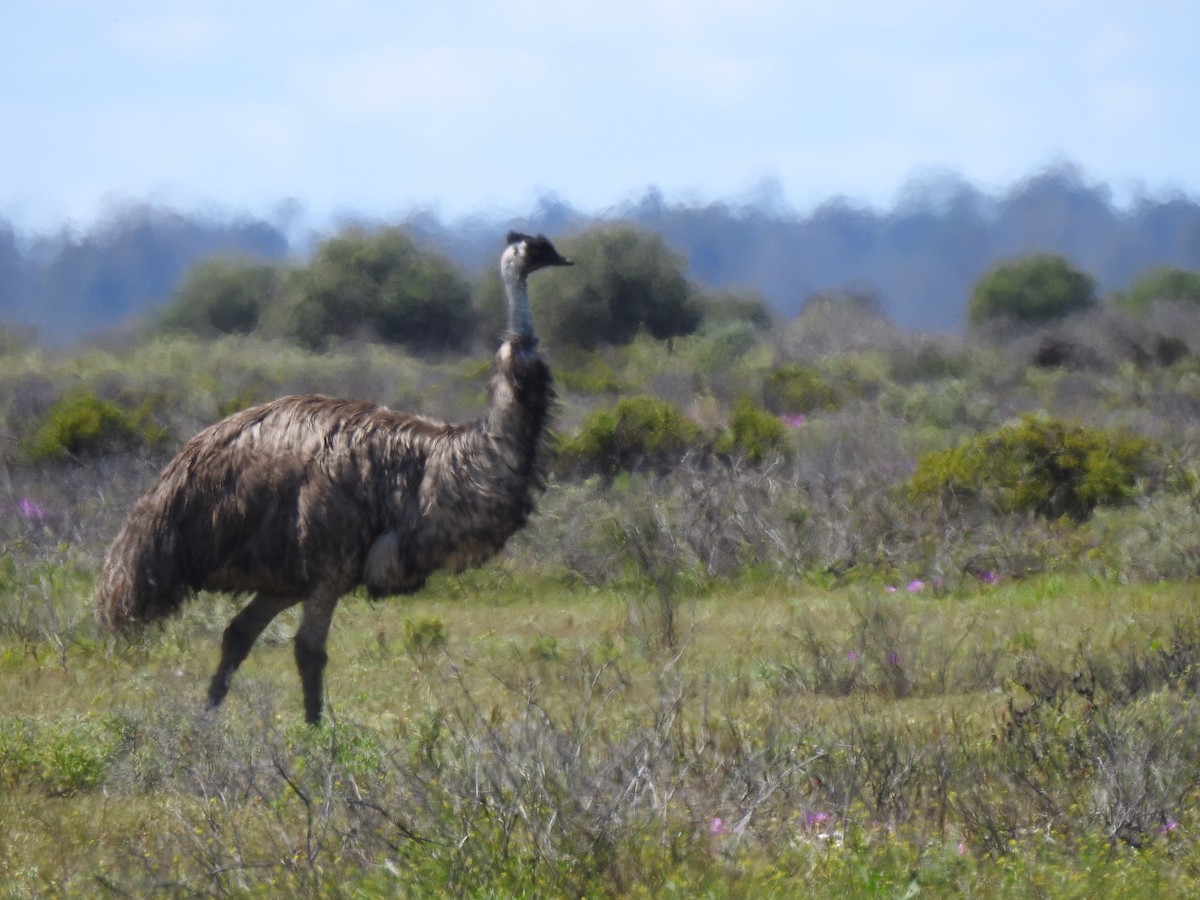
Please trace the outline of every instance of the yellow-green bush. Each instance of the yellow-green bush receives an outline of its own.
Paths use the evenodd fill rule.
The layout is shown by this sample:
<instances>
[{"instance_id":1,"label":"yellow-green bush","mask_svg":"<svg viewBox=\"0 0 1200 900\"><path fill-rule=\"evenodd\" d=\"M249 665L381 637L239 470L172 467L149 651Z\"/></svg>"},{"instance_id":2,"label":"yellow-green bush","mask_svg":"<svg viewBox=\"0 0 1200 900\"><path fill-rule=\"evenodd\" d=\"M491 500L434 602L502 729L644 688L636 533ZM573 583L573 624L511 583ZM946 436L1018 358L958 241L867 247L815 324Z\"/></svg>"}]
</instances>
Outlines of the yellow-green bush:
<instances>
[{"instance_id":1,"label":"yellow-green bush","mask_svg":"<svg viewBox=\"0 0 1200 900\"><path fill-rule=\"evenodd\" d=\"M789 363L773 369L765 376L763 386L763 400L767 409L775 413L801 412L810 413L815 411L835 409L841 404L836 388L814 368L796 363Z\"/></svg>"},{"instance_id":2,"label":"yellow-green bush","mask_svg":"<svg viewBox=\"0 0 1200 900\"><path fill-rule=\"evenodd\" d=\"M167 436L166 429L152 421L148 402L133 411L99 397L93 391L66 395L51 407L42 425L26 445L27 454L35 462L67 459L156 446L163 443Z\"/></svg>"},{"instance_id":3,"label":"yellow-green bush","mask_svg":"<svg viewBox=\"0 0 1200 900\"><path fill-rule=\"evenodd\" d=\"M598 410L586 419L579 433L560 445L559 464L562 471L583 474L598 474L611 477L622 471L668 468L679 460L690 449L697 449L704 445L704 436L700 427L685 417L677 406L652 396L640 395L621 399L612 407Z\"/></svg>"},{"instance_id":4,"label":"yellow-green bush","mask_svg":"<svg viewBox=\"0 0 1200 900\"><path fill-rule=\"evenodd\" d=\"M1153 447L1147 439L1124 432L1065 422L1051 417L1027 415L1017 421L966 440L956 446L922 456L906 487L910 498L949 501L979 498L1007 512L1031 511L1050 518L1065 516L1079 521L1087 518L1097 506L1117 504L1133 494L1138 476L1150 467Z\"/></svg>"},{"instance_id":5,"label":"yellow-green bush","mask_svg":"<svg viewBox=\"0 0 1200 900\"><path fill-rule=\"evenodd\" d=\"M717 438L715 445L717 452L727 456L741 456L751 463L758 463L769 457L787 453L786 427L778 417L759 409L748 397L742 397L736 402L727 427Z\"/></svg>"}]
</instances>

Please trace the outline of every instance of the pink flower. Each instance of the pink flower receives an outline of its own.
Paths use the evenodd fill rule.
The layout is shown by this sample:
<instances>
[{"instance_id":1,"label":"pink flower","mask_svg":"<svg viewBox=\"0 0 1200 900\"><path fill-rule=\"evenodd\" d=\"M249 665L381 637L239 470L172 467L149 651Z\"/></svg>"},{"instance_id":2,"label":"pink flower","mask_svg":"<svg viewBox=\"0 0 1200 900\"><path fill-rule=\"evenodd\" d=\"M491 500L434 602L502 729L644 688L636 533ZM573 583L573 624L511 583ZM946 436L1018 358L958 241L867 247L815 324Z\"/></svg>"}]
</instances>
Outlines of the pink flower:
<instances>
[{"instance_id":1,"label":"pink flower","mask_svg":"<svg viewBox=\"0 0 1200 900\"><path fill-rule=\"evenodd\" d=\"M806 827L813 828L826 822L831 819L831 814L827 812L807 812L805 819Z\"/></svg>"},{"instance_id":2,"label":"pink flower","mask_svg":"<svg viewBox=\"0 0 1200 900\"><path fill-rule=\"evenodd\" d=\"M915 593L925 589L925 582L918 580L913 580L908 584L906 589L910 593Z\"/></svg>"},{"instance_id":3,"label":"pink flower","mask_svg":"<svg viewBox=\"0 0 1200 900\"><path fill-rule=\"evenodd\" d=\"M851 650L847 652L846 657L847 660L852 663L856 663L860 661L861 657L860 653L855 650Z\"/></svg>"},{"instance_id":4,"label":"pink flower","mask_svg":"<svg viewBox=\"0 0 1200 900\"><path fill-rule=\"evenodd\" d=\"M725 833L724 823L722 817L715 817L710 821L709 830L710 834L715 835L720 835Z\"/></svg>"},{"instance_id":5,"label":"pink flower","mask_svg":"<svg viewBox=\"0 0 1200 900\"><path fill-rule=\"evenodd\" d=\"M960 841L957 846L957 853L960 857L966 855L967 850L965 842Z\"/></svg>"},{"instance_id":6,"label":"pink flower","mask_svg":"<svg viewBox=\"0 0 1200 900\"><path fill-rule=\"evenodd\" d=\"M806 424L807 419L804 413L786 413L780 416L781 421L789 428L799 428Z\"/></svg>"},{"instance_id":7,"label":"pink flower","mask_svg":"<svg viewBox=\"0 0 1200 900\"><path fill-rule=\"evenodd\" d=\"M21 515L27 519L34 521L40 521L46 517L47 511L43 508L27 497L22 497L18 504Z\"/></svg>"},{"instance_id":8,"label":"pink flower","mask_svg":"<svg viewBox=\"0 0 1200 900\"><path fill-rule=\"evenodd\" d=\"M1174 830L1178 827L1178 823L1172 819L1168 819L1164 825L1162 829L1163 834L1168 833Z\"/></svg>"},{"instance_id":9,"label":"pink flower","mask_svg":"<svg viewBox=\"0 0 1200 900\"><path fill-rule=\"evenodd\" d=\"M895 593L898 589L892 585L887 585L884 590L889 593Z\"/></svg>"}]
</instances>

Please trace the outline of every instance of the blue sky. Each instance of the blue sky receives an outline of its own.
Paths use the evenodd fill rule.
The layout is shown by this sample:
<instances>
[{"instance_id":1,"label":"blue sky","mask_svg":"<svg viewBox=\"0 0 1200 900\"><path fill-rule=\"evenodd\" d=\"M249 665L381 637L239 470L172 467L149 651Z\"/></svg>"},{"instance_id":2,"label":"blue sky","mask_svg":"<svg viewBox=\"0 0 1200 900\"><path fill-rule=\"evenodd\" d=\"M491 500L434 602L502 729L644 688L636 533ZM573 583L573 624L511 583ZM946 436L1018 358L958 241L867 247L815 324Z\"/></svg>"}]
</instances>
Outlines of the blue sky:
<instances>
[{"instance_id":1,"label":"blue sky","mask_svg":"<svg viewBox=\"0 0 1200 900\"><path fill-rule=\"evenodd\" d=\"M388 217L427 207L450 219L477 212L521 213L548 191L588 212L599 212L656 186L671 200L769 197L803 211L836 194L888 208L913 177L949 170L991 192L1067 159L1123 197L1200 189L1200 2L1060 0L861 2L857 0L581 0L442 3L112 0L9 0L0 39L0 216L25 229L83 226L128 200L269 215L285 200L298 200L313 223L348 213Z\"/></svg>"}]
</instances>

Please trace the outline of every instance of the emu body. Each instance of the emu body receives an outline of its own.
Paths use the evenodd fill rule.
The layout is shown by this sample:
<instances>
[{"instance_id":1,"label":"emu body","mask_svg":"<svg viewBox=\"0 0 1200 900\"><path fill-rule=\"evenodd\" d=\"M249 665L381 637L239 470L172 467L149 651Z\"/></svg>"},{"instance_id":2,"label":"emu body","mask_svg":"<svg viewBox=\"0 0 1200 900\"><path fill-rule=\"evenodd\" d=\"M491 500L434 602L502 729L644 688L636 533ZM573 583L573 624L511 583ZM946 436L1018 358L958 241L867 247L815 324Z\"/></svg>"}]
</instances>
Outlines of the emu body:
<instances>
[{"instance_id":1,"label":"emu body","mask_svg":"<svg viewBox=\"0 0 1200 900\"><path fill-rule=\"evenodd\" d=\"M97 589L97 617L110 631L129 631L176 612L196 588L254 595L230 622L223 635L221 658L207 695L215 707L225 698L232 676L266 626L285 608L304 604L294 644L308 722L320 720L328 632L338 599L361 583L375 596L415 592L438 569L457 571L489 559L527 521L545 479L545 436L553 394L550 371L538 352L529 317L525 278L539 267L568 264L545 238L512 234L500 263L509 302L511 334L496 354L487 410L479 420L452 425L362 402L311 395L288 397L241 411L199 433L178 453L132 510L108 552Z\"/></svg>"}]
</instances>

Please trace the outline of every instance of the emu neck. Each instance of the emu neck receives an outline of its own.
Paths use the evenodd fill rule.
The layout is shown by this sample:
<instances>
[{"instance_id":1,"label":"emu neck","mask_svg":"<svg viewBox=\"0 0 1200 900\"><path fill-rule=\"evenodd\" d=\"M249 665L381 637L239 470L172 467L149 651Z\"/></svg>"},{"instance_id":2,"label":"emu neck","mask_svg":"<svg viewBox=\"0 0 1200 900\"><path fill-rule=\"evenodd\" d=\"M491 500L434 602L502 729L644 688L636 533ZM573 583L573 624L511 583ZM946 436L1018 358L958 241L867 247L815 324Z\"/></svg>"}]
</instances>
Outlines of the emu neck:
<instances>
[{"instance_id":1,"label":"emu neck","mask_svg":"<svg viewBox=\"0 0 1200 900\"><path fill-rule=\"evenodd\" d=\"M553 392L548 368L538 352L530 308L523 262L510 252L502 257L500 272L507 298L509 316L508 333L497 353L490 387L488 411L485 417L485 430L514 456L508 462L514 471L521 471L534 463L544 429Z\"/></svg>"},{"instance_id":2,"label":"emu neck","mask_svg":"<svg viewBox=\"0 0 1200 900\"><path fill-rule=\"evenodd\" d=\"M529 303L526 279L524 275L510 270L501 273L507 297L509 318L508 329L509 336L523 343L536 343Z\"/></svg>"}]
</instances>

